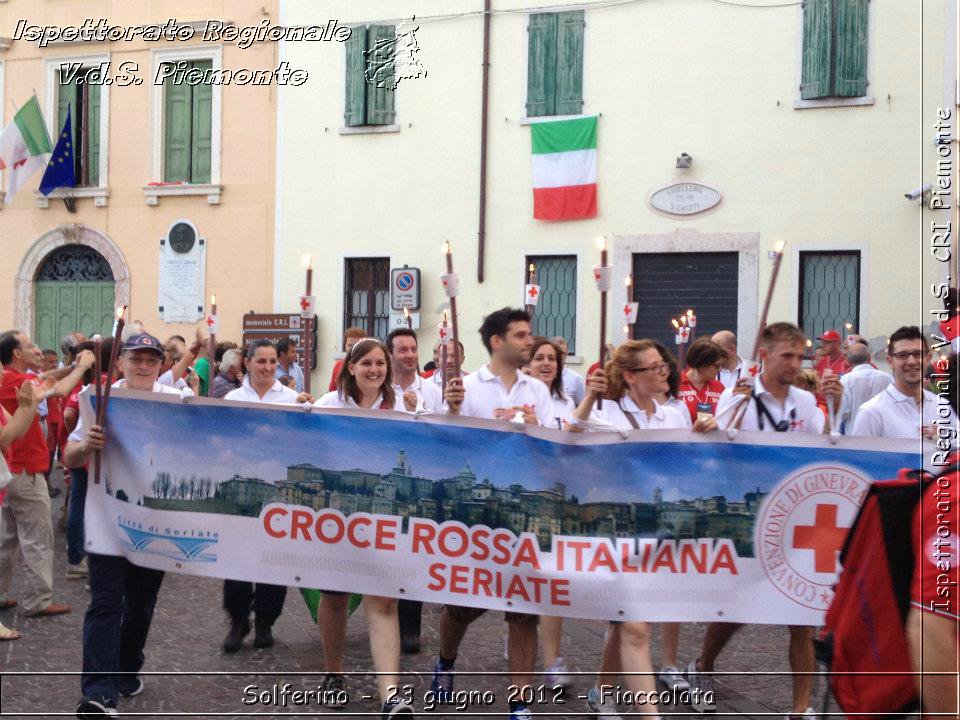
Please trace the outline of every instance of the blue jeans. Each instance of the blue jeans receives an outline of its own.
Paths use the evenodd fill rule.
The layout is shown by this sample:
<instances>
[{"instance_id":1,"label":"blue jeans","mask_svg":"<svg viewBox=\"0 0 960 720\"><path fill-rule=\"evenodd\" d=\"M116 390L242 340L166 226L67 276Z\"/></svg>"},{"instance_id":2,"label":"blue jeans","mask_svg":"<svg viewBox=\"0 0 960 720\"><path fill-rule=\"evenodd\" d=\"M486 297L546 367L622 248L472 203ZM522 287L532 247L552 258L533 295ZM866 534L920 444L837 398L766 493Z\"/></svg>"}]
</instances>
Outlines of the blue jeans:
<instances>
[{"instance_id":1,"label":"blue jeans","mask_svg":"<svg viewBox=\"0 0 960 720\"><path fill-rule=\"evenodd\" d=\"M157 597L164 575L162 571L138 567L122 557L89 553L88 560L91 601L84 618L83 637L83 674L81 678L81 689L84 697L115 705L120 691L134 689L139 681L136 675L142 667L144 660L143 650L149 632ZM132 673L123 675L109 673Z\"/></svg>"},{"instance_id":2,"label":"blue jeans","mask_svg":"<svg viewBox=\"0 0 960 720\"><path fill-rule=\"evenodd\" d=\"M74 468L69 471L71 475L70 497L68 504L68 512L66 528L67 556L68 563L72 565L79 564L85 556L84 539L84 521L85 499L88 477L87 468Z\"/></svg>"}]
</instances>

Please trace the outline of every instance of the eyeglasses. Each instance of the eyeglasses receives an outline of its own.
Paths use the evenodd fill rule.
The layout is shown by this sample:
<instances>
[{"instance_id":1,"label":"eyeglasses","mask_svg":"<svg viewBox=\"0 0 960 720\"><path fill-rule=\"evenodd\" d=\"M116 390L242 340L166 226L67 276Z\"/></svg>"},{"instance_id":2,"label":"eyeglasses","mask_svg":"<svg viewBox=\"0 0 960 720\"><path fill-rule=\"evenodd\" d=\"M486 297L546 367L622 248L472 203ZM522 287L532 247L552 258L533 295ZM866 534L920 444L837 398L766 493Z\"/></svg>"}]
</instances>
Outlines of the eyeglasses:
<instances>
[{"instance_id":1,"label":"eyeglasses","mask_svg":"<svg viewBox=\"0 0 960 720\"><path fill-rule=\"evenodd\" d=\"M914 360L922 360L925 354L923 351L903 351L895 353L891 353L891 357L892 357L901 362L909 359Z\"/></svg>"},{"instance_id":2,"label":"eyeglasses","mask_svg":"<svg viewBox=\"0 0 960 720\"><path fill-rule=\"evenodd\" d=\"M643 368L638 367L631 370L634 372L640 373L651 372L657 374L669 371L669 365L665 363L661 363L653 365Z\"/></svg>"}]
</instances>

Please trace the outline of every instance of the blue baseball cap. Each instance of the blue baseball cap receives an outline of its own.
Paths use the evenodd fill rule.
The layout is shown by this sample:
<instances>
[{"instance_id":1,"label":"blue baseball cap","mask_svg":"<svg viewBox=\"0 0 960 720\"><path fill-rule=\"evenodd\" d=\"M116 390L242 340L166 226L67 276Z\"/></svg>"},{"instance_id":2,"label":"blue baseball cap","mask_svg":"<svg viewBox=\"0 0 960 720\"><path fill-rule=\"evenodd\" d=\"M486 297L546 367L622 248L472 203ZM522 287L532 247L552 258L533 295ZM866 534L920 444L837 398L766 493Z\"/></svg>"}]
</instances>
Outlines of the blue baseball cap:
<instances>
[{"instance_id":1,"label":"blue baseball cap","mask_svg":"<svg viewBox=\"0 0 960 720\"><path fill-rule=\"evenodd\" d=\"M131 336L123 345L121 350L125 352L129 351L146 350L156 353L162 357L164 354L164 349L162 344L159 339L147 333L141 333Z\"/></svg>"}]
</instances>

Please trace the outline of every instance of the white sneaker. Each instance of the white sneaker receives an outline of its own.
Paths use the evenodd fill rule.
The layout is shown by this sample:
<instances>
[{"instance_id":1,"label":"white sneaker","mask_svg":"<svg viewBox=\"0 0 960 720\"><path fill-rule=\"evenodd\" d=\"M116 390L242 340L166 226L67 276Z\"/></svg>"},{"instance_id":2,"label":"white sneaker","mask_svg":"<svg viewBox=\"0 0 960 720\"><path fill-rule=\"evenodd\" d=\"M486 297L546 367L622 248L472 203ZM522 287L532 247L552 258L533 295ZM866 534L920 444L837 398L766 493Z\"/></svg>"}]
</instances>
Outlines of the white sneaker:
<instances>
[{"instance_id":1,"label":"white sneaker","mask_svg":"<svg viewBox=\"0 0 960 720\"><path fill-rule=\"evenodd\" d=\"M698 712L716 712L716 692L712 675L703 674L697 669L695 660L689 663L687 670L687 677L691 699L691 707Z\"/></svg>"},{"instance_id":2,"label":"white sneaker","mask_svg":"<svg viewBox=\"0 0 960 720\"><path fill-rule=\"evenodd\" d=\"M79 564L73 565L68 564L66 568L65 575L66 579L76 579L88 577L88 570L86 557L84 557Z\"/></svg>"},{"instance_id":3,"label":"white sneaker","mask_svg":"<svg viewBox=\"0 0 960 720\"><path fill-rule=\"evenodd\" d=\"M549 687L557 687L570 688L573 684L573 678L570 674L564 659L561 655L552 663L545 668L544 673L544 684Z\"/></svg>"},{"instance_id":4,"label":"white sneaker","mask_svg":"<svg viewBox=\"0 0 960 720\"><path fill-rule=\"evenodd\" d=\"M665 665L660 668L657 676L657 680L670 690L683 691L689 690L690 684L684 676L681 667L670 665Z\"/></svg>"},{"instance_id":5,"label":"white sneaker","mask_svg":"<svg viewBox=\"0 0 960 720\"><path fill-rule=\"evenodd\" d=\"M622 720L615 705L609 702L601 702L601 697L598 688L595 686L590 688L587 698L587 707L600 718L607 720Z\"/></svg>"},{"instance_id":6,"label":"white sneaker","mask_svg":"<svg viewBox=\"0 0 960 720\"><path fill-rule=\"evenodd\" d=\"M785 720L794 720L798 719L805 720L818 720L819 717L816 713L812 707L808 707L806 711L801 715L797 715L793 713L787 713L785 716Z\"/></svg>"}]
</instances>

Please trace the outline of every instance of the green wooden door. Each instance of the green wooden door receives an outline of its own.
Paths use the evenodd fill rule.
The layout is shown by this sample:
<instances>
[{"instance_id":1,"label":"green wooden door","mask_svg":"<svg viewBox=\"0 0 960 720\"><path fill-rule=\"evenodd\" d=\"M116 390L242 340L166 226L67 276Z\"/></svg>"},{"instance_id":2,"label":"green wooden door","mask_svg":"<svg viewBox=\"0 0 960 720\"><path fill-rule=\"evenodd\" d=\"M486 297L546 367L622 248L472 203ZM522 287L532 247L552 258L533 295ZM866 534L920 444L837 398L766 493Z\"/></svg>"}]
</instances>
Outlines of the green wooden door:
<instances>
[{"instance_id":1,"label":"green wooden door","mask_svg":"<svg viewBox=\"0 0 960 720\"><path fill-rule=\"evenodd\" d=\"M43 349L59 350L59 341L67 333L77 331L89 336L95 333L106 335L112 330L114 311L115 285L109 263L92 248L70 244L54 251L43 262L35 280L35 324L33 334L34 342Z\"/></svg>"},{"instance_id":2,"label":"green wooden door","mask_svg":"<svg viewBox=\"0 0 960 720\"><path fill-rule=\"evenodd\" d=\"M79 331L88 336L97 333L107 336L111 331L113 322L114 282L71 282L43 281L36 283L35 322L34 341L42 348L59 350L60 339L69 332Z\"/></svg>"}]
</instances>

